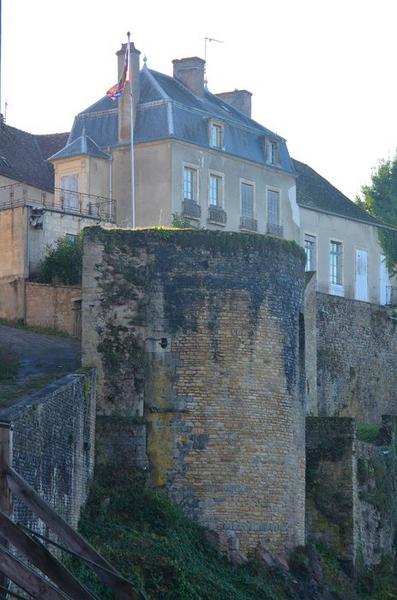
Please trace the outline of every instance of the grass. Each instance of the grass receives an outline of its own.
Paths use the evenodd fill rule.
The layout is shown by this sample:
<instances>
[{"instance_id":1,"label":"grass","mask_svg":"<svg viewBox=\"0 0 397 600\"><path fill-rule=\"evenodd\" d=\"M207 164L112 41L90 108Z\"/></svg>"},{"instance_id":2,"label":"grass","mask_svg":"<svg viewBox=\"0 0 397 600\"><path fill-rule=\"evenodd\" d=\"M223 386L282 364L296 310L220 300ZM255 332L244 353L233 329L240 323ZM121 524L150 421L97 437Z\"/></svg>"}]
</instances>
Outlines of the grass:
<instances>
[{"instance_id":1,"label":"grass","mask_svg":"<svg viewBox=\"0 0 397 600\"><path fill-rule=\"evenodd\" d=\"M0 408L6 408L24 396L39 390L53 381L61 378L68 373L65 372L54 372L49 374L32 378L28 382L21 384L17 384L14 379L10 380L0 380Z\"/></svg>"},{"instance_id":2,"label":"grass","mask_svg":"<svg viewBox=\"0 0 397 600\"><path fill-rule=\"evenodd\" d=\"M376 424L366 424L362 423L356 425L356 436L358 440L364 442L372 444L378 444L380 431L380 425Z\"/></svg>"},{"instance_id":3,"label":"grass","mask_svg":"<svg viewBox=\"0 0 397 600\"><path fill-rule=\"evenodd\" d=\"M63 337L69 337L67 333L57 330L51 328L36 326L25 325L19 321L15 321L3 319L0 319L0 325L19 329L45 335L49 335Z\"/></svg>"}]
</instances>

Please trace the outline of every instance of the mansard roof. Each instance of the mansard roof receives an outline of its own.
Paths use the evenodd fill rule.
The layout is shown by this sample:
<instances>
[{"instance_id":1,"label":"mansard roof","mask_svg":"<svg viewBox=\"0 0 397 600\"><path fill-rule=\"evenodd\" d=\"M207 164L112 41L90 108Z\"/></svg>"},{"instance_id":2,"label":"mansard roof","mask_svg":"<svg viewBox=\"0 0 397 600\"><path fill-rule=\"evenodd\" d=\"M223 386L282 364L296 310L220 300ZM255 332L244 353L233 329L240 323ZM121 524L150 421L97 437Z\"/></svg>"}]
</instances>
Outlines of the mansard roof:
<instances>
[{"instance_id":1,"label":"mansard roof","mask_svg":"<svg viewBox=\"0 0 397 600\"><path fill-rule=\"evenodd\" d=\"M297 195L297 202L302 207L370 224L380 226L384 225L381 221L373 217L348 198L312 168L301 162L293 159L293 164L298 175L296 183Z\"/></svg>"},{"instance_id":2,"label":"mansard roof","mask_svg":"<svg viewBox=\"0 0 397 600\"><path fill-rule=\"evenodd\" d=\"M35 135L2 123L0 127L0 175L4 176L13 180L24 183L43 190L52 191L54 186L53 166L47 160L50 153L59 149L65 144L68 134Z\"/></svg>"},{"instance_id":3,"label":"mansard roof","mask_svg":"<svg viewBox=\"0 0 397 600\"><path fill-rule=\"evenodd\" d=\"M140 73L140 99L138 104L134 135L135 144L171 138L209 149L208 123L212 119L220 120L224 125L224 145L222 152L244 159L265 165L264 141L267 136L278 141L280 165L276 168L295 174L293 165L283 138L248 117L207 90L202 97L193 95L184 85L174 78L148 69L145 65ZM81 135L84 127L89 137L102 149L118 146L118 100L113 101L105 96L77 115L69 139L70 144Z\"/></svg>"}]
</instances>

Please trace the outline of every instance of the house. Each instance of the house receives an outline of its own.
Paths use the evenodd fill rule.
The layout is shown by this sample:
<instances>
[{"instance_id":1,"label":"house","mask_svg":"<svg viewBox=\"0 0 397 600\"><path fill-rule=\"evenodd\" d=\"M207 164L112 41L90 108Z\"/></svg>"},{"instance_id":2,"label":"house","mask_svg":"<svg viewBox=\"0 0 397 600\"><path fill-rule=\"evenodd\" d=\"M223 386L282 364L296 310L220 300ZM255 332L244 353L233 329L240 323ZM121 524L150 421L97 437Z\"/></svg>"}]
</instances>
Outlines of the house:
<instances>
[{"instance_id":1,"label":"house","mask_svg":"<svg viewBox=\"0 0 397 600\"><path fill-rule=\"evenodd\" d=\"M316 271L317 291L381 305L392 304L397 300L394 290L395 283L390 279L384 254L380 244L378 234L381 229L392 229L370 215L349 199L309 166L294 159L293 164L298 175L297 182L297 201L299 206L301 223L300 234L300 243L305 249L307 260L306 267L308 271Z\"/></svg>"},{"instance_id":2,"label":"house","mask_svg":"<svg viewBox=\"0 0 397 600\"><path fill-rule=\"evenodd\" d=\"M139 52L132 43L131 57L133 87L135 196L136 198L136 226L171 225L175 216L182 216L195 226L213 229L248 231L279 236L296 241L304 247L307 255L307 269L317 271L318 291L385 305L391 301L391 287L384 257L378 239L378 229L385 226L363 211L311 168L291 158L284 138L251 119L251 93L244 89L212 95L205 85L205 63L201 58L193 57L173 60L173 77L149 69L146 63L139 69ZM130 148L130 94L126 93L116 101L105 96L77 115L66 146L50 158L54 166L56 187L109 198L109 210L120 227L132 224ZM119 76L122 70L126 46L117 52Z\"/></svg>"},{"instance_id":3,"label":"house","mask_svg":"<svg viewBox=\"0 0 397 600\"><path fill-rule=\"evenodd\" d=\"M34 135L10 126L1 121L0 126L0 318L23 319L26 314L26 297L25 282L37 269L47 250L57 239L66 235L74 237L86 226L109 220L107 200L70 190L54 189L53 167L48 161L48 157L61 149L67 141L68 134Z\"/></svg>"}]
</instances>

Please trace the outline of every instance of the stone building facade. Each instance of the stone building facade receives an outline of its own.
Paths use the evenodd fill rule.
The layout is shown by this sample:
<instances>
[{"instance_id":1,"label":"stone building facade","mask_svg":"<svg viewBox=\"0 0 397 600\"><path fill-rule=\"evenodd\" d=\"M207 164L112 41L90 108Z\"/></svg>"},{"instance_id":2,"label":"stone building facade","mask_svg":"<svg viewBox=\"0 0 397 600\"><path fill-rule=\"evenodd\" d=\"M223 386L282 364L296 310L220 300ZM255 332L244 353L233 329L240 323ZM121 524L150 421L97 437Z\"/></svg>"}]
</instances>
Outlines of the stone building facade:
<instances>
[{"instance_id":1,"label":"stone building facade","mask_svg":"<svg viewBox=\"0 0 397 600\"><path fill-rule=\"evenodd\" d=\"M258 541L277 552L304 543L304 327L302 319L304 282L304 255L296 244L269 237L221 232L148 230L142 231L104 230L90 227L85 236L83 296L83 361L98 369L98 414L107 439L114 422L118 439L135 437L138 460L143 466L141 439L146 439L146 451L152 485L161 487L198 522L216 533L220 549L230 552L253 553ZM110 445L98 435L98 454L104 461ZM146 434L138 435L139 422Z\"/></svg>"}]
</instances>

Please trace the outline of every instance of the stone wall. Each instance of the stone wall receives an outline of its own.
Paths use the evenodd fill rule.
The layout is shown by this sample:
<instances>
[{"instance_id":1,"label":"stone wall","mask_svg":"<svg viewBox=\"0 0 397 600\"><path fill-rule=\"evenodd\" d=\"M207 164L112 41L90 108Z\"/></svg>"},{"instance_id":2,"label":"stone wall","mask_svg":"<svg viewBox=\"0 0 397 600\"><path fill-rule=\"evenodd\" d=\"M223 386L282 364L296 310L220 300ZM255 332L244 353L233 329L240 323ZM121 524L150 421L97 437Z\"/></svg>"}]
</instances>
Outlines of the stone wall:
<instances>
[{"instance_id":1,"label":"stone wall","mask_svg":"<svg viewBox=\"0 0 397 600\"><path fill-rule=\"evenodd\" d=\"M147 455L151 480L154 485L165 488L190 516L217 533L220 547L231 552L252 552L259 540L276 553L304 542L304 373L303 322L304 260L302 250L293 243L265 236L205 231L127 230L106 231L95 228L85 231L83 294L83 361L98 368L98 410L106 425L106 435L97 436L100 455L111 459L111 448L107 442L112 417L119 435L133 452L139 437L133 433L133 419L141 419L147 429ZM131 427L122 423L122 419L131 419Z\"/></svg>"},{"instance_id":2,"label":"stone wall","mask_svg":"<svg viewBox=\"0 0 397 600\"><path fill-rule=\"evenodd\" d=\"M354 524L354 517L355 497L357 492L355 483L356 473L356 464L354 458L355 425L353 419L347 418L307 417L306 422L306 535L308 541L322 542L334 549L337 556L348 564L354 565L356 557L356 532Z\"/></svg>"},{"instance_id":3,"label":"stone wall","mask_svg":"<svg viewBox=\"0 0 397 600\"><path fill-rule=\"evenodd\" d=\"M26 325L45 327L66 333L74 337L81 337L81 287L75 287L58 285L42 284L27 282L25 291L26 297L25 320Z\"/></svg>"},{"instance_id":4,"label":"stone wall","mask_svg":"<svg viewBox=\"0 0 397 600\"><path fill-rule=\"evenodd\" d=\"M397 323L391 319L391 312L388 308L334 296L317 293L317 346L318 396L319 414L326 416L353 416L359 422L380 422L383 414L397 415Z\"/></svg>"},{"instance_id":5,"label":"stone wall","mask_svg":"<svg viewBox=\"0 0 397 600\"><path fill-rule=\"evenodd\" d=\"M6 278L0 279L0 318L13 321L23 320L25 312L25 278L16 278L12 277L10 278Z\"/></svg>"},{"instance_id":6,"label":"stone wall","mask_svg":"<svg viewBox=\"0 0 397 600\"><path fill-rule=\"evenodd\" d=\"M13 431L13 467L71 526L77 527L81 505L85 502L88 491L88 484L93 474L94 461L95 411L95 370L80 374L70 374L23 399L11 407L0 411L0 420L11 423ZM18 498L14 498L12 520L41 532L45 532L44 525Z\"/></svg>"}]
</instances>

